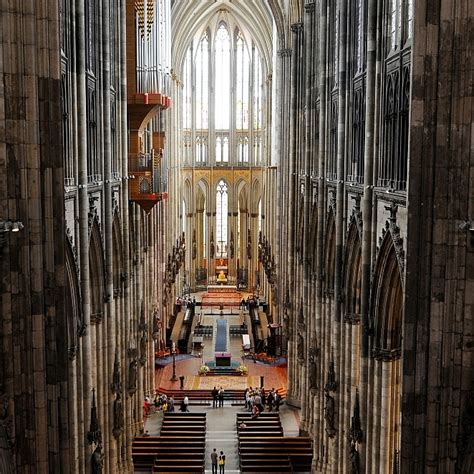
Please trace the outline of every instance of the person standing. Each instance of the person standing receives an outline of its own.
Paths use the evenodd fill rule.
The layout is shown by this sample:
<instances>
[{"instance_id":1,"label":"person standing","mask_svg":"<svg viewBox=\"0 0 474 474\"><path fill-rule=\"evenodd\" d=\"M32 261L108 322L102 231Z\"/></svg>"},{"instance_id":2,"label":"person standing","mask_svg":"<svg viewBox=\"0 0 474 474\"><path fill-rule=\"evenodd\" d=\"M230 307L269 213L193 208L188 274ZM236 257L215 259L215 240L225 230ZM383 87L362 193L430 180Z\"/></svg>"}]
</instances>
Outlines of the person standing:
<instances>
[{"instance_id":1,"label":"person standing","mask_svg":"<svg viewBox=\"0 0 474 474\"><path fill-rule=\"evenodd\" d=\"M186 394L183 400L185 407L185 411L188 412L189 412L188 406L189 404L189 400L187 395Z\"/></svg>"},{"instance_id":2,"label":"person standing","mask_svg":"<svg viewBox=\"0 0 474 474\"><path fill-rule=\"evenodd\" d=\"M221 386L220 389L218 393L219 407L223 407L224 405L224 390Z\"/></svg>"},{"instance_id":3,"label":"person standing","mask_svg":"<svg viewBox=\"0 0 474 474\"><path fill-rule=\"evenodd\" d=\"M218 472L218 455L216 449L217 448L214 448L211 454L211 460L212 470L212 474L217 474Z\"/></svg>"},{"instance_id":4,"label":"person standing","mask_svg":"<svg viewBox=\"0 0 474 474\"><path fill-rule=\"evenodd\" d=\"M215 386L211 393L212 394L213 402L213 408L216 408L218 405L218 394L219 392Z\"/></svg>"},{"instance_id":5,"label":"person standing","mask_svg":"<svg viewBox=\"0 0 474 474\"><path fill-rule=\"evenodd\" d=\"M220 450L219 460L218 458L219 472L220 474L224 474L225 470L225 455L222 450L221 452Z\"/></svg>"}]
</instances>

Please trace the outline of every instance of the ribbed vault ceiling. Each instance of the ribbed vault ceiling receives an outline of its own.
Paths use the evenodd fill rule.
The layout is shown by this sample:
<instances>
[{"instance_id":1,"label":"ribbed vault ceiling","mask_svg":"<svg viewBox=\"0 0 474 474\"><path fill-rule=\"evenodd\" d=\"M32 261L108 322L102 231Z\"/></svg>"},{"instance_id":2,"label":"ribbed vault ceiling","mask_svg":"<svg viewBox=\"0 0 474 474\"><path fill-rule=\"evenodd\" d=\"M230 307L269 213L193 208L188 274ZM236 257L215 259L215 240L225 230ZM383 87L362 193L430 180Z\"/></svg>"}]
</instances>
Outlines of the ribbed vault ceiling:
<instances>
[{"instance_id":1,"label":"ribbed vault ceiling","mask_svg":"<svg viewBox=\"0 0 474 474\"><path fill-rule=\"evenodd\" d=\"M175 0L172 9L172 61L173 67L179 74L186 51L194 37L201 34L206 26L220 10L226 10L246 34L251 36L258 48L268 71L272 70L271 64L272 52L272 34L273 22L272 9L265 0Z\"/></svg>"}]
</instances>

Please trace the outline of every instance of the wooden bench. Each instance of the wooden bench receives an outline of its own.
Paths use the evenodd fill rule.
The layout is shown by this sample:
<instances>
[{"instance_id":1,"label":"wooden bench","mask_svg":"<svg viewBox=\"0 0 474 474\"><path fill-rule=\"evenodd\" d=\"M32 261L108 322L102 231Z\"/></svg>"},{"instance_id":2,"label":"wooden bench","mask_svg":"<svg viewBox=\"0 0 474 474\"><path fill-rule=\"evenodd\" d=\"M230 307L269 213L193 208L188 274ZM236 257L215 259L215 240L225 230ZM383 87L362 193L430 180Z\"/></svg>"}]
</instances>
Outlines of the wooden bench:
<instances>
[{"instance_id":1,"label":"wooden bench","mask_svg":"<svg viewBox=\"0 0 474 474\"><path fill-rule=\"evenodd\" d=\"M205 435L203 434L201 435L197 433L193 433L192 435L187 437L179 436L163 436L163 438L160 442L160 446L170 444L174 444L191 445L205 443Z\"/></svg>"},{"instance_id":2,"label":"wooden bench","mask_svg":"<svg viewBox=\"0 0 474 474\"><path fill-rule=\"evenodd\" d=\"M282 422L278 419L272 420L266 420L250 419L248 420L238 420L237 423L238 428L243 422L247 427L267 426L271 427L276 426L280 427Z\"/></svg>"},{"instance_id":3,"label":"wooden bench","mask_svg":"<svg viewBox=\"0 0 474 474\"><path fill-rule=\"evenodd\" d=\"M167 472L196 473L202 473L205 465L206 414L171 413L165 414L160 436L142 436L135 439L132 446L132 455L135 467L146 468L162 474Z\"/></svg>"},{"instance_id":4,"label":"wooden bench","mask_svg":"<svg viewBox=\"0 0 474 474\"><path fill-rule=\"evenodd\" d=\"M170 421L166 421L168 422L164 422L162 426L162 430L165 429L175 429L179 430L196 431L200 431L204 430L205 432L206 427L205 423L193 424L176 422Z\"/></svg>"},{"instance_id":5,"label":"wooden bench","mask_svg":"<svg viewBox=\"0 0 474 474\"><path fill-rule=\"evenodd\" d=\"M281 446L283 443L285 446L297 444L298 445L306 444L312 447L312 442L311 438L307 437L285 437L275 438L273 437L269 439L263 439L260 441L246 441L244 442L256 445L258 442L258 445L262 444L269 445Z\"/></svg>"},{"instance_id":6,"label":"wooden bench","mask_svg":"<svg viewBox=\"0 0 474 474\"><path fill-rule=\"evenodd\" d=\"M182 473L191 474L197 473L201 474L204 470L203 465L198 463L191 463L187 464L182 462L182 465L177 465L166 463L160 463L153 466L153 471L161 474L165 474L178 472Z\"/></svg>"},{"instance_id":7,"label":"wooden bench","mask_svg":"<svg viewBox=\"0 0 474 474\"><path fill-rule=\"evenodd\" d=\"M281 423L269 424L270 423L260 424L250 424L250 422L244 427L238 427L238 433L243 433L253 431L269 431L274 429L282 431Z\"/></svg>"},{"instance_id":8,"label":"wooden bench","mask_svg":"<svg viewBox=\"0 0 474 474\"><path fill-rule=\"evenodd\" d=\"M161 433L165 436L172 434L175 432L181 432L194 433L195 435L204 434L206 429L197 427L181 426L176 426L168 427L170 426L166 426L161 428Z\"/></svg>"},{"instance_id":9,"label":"wooden bench","mask_svg":"<svg viewBox=\"0 0 474 474\"><path fill-rule=\"evenodd\" d=\"M242 472L258 472L256 468L262 466L269 472L275 470L270 466L275 466L276 461L281 462L286 458L290 460L291 470L287 472L310 472L313 456L312 440L307 437L261 437L258 439L248 439L239 437L239 450Z\"/></svg>"},{"instance_id":10,"label":"wooden bench","mask_svg":"<svg viewBox=\"0 0 474 474\"><path fill-rule=\"evenodd\" d=\"M243 438L268 437L282 437L284 433L280 430L276 430L274 431L246 431L239 433L239 437Z\"/></svg>"},{"instance_id":11,"label":"wooden bench","mask_svg":"<svg viewBox=\"0 0 474 474\"><path fill-rule=\"evenodd\" d=\"M254 472L267 472L265 473L273 472L271 473L278 472L285 473L287 474L292 472L292 468L289 459L285 460L287 461L281 460L280 462L276 462L254 463L253 461L247 462L241 462L240 471L245 473Z\"/></svg>"},{"instance_id":12,"label":"wooden bench","mask_svg":"<svg viewBox=\"0 0 474 474\"><path fill-rule=\"evenodd\" d=\"M183 420L183 421L188 420L194 420L205 421L206 417L199 414L195 415L191 412L169 412L164 414L164 419Z\"/></svg>"},{"instance_id":13,"label":"wooden bench","mask_svg":"<svg viewBox=\"0 0 474 474\"><path fill-rule=\"evenodd\" d=\"M279 413L277 412L261 412L259 416L259 417L266 418L278 418L279 420ZM244 412L246 413L237 413L237 418L249 418L253 415L249 412Z\"/></svg>"},{"instance_id":14,"label":"wooden bench","mask_svg":"<svg viewBox=\"0 0 474 474\"><path fill-rule=\"evenodd\" d=\"M156 453L152 452L140 453L132 450L132 457L133 465L138 468L138 467L143 468L150 469L153 467L156 457Z\"/></svg>"}]
</instances>

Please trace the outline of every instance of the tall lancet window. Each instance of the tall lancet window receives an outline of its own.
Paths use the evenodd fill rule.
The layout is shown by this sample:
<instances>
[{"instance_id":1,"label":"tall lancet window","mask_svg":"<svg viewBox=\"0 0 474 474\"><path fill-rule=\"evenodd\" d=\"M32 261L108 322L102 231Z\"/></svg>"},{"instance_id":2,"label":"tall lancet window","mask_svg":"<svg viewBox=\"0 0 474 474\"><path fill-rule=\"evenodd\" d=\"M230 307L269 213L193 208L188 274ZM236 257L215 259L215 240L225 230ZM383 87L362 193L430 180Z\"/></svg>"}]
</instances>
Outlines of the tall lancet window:
<instances>
[{"instance_id":1,"label":"tall lancet window","mask_svg":"<svg viewBox=\"0 0 474 474\"><path fill-rule=\"evenodd\" d=\"M222 258L227 256L227 226L228 204L228 186L224 180L220 180L217 186L216 195L216 232L217 252L217 256Z\"/></svg>"},{"instance_id":2,"label":"tall lancet window","mask_svg":"<svg viewBox=\"0 0 474 474\"><path fill-rule=\"evenodd\" d=\"M250 60L248 50L241 32L237 32L236 53L236 126L237 130L249 129L249 88Z\"/></svg>"},{"instance_id":3,"label":"tall lancet window","mask_svg":"<svg viewBox=\"0 0 474 474\"><path fill-rule=\"evenodd\" d=\"M202 167L213 166L225 167L232 166L248 167L251 163L260 166L264 163L266 110L264 105L267 71L264 56L246 30L240 26L231 13L225 9L217 11L217 18L213 19L209 24L190 41L189 47L182 56L180 73L183 83L180 108L181 116L181 162L187 166L191 164Z\"/></svg>"},{"instance_id":4,"label":"tall lancet window","mask_svg":"<svg viewBox=\"0 0 474 474\"><path fill-rule=\"evenodd\" d=\"M216 130L228 130L230 127L230 36L226 25L222 22L217 31L215 42L215 126Z\"/></svg>"},{"instance_id":5,"label":"tall lancet window","mask_svg":"<svg viewBox=\"0 0 474 474\"><path fill-rule=\"evenodd\" d=\"M196 56L196 130L203 130L208 129L209 95L209 41L208 34L206 31L199 44Z\"/></svg>"},{"instance_id":6,"label":"tall lancet window","mask_svg":"<svg viewBox=\"0 0 474 474\"><path fill-rule=\"evenodd\" d=\"M184 130L190 130L192 127L192 58L193 50L190 46L186 55L185 64L184 62L183 80L184 84L183 88L182 121L183 119L182 125Z\"/></svg>"}]
</instances>

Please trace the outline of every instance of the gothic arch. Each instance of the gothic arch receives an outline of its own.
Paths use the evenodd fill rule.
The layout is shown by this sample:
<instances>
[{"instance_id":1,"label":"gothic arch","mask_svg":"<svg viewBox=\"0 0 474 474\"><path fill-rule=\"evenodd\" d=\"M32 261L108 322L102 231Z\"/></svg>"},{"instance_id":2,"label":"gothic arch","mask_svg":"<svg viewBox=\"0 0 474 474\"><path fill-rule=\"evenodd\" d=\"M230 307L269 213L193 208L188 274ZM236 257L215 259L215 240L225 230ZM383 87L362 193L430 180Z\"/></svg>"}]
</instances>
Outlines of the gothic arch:
<instances>
[{"instance_id":1,"label":"gothic arch","mask_svg":"<svg viewBox=\"0 0 474 474\"><path fill-rule=\"evenodd\" d=\"M359 227L356 222L356 220L352 220L349 230L346 244L345 265L345 277L344 281L345 307L344 320L349 323L357 325L360 321L361 295L362 268L361 261L361 236Z\"/></svg>"},{"instance_id":2,"label":"gothic arch","mask_svg":"<svg viewBox=\"0 0 474 474\"><path fill-rule=\"evenodd\" d=\"M192 189L191 182L189 178L186 178L184 182L183 191L183 198L185 202L187 212L193 212L192 207L193 200L192 197ZM184 215L183 218L185 217Z\"/></svg>"},{"instance_id":3,"label":"gothic arch","mask_svg":"<svg viewBox=\"0 0 474 474\"><path fill-rule=\"evenodd\" d=\"M371 310L372 316L372 324L374 331L373 351L375 356L384 359L390 359L399 357L401 349L402 339L403 305L403 292L402 271L400 267L393 237L391 232L386 231L378 254L372 286Z\"/></svg>"},{"instance_id":4,"label":"gothic arch","mask_svg":"<svg viewBox=\"0 0 474 474\"><path fill-rule=\"evenodd\" d=\"M209 191L210 187L208 181L203 178L202 178L197 182L197 187L202 193L203 198L205 203L209 203L210 195ZM196 204L196 209L198 208L197 205L197 201ZM209 204L207 204L208 209L209 208ZM196 197L198 194L197 192Z\"/></svg>"},{"instance_id":5,"label":"gothic arch","mask_svg":"<svg viewBox=\"0 0 474 474\"><path fill-rule=\"evenodd\" d=\"M328 214L326 227L325 246L325 278L326 294L334 294L335 265L336 236L335 227L335 220L333 211L330 209Z\"/></svg>"},{"instance_id":6,"label":"gothic arch","mask_svg":"<svg viewBox=\"0 0 474 474\"><path fill-rule=\"evenodd\" d=\"M82 303L77 265L74 251L70 239L66 237L65 262L66 281L65 302L65 316L66 328L67 350L70 359L74 358L78 350L79 336L84 329L84 325L82 309Z\"/></svg>"},{"instance_id":7,"label":"gothic arch","mask_svg":"<svg viewBox=\"0 0 474 474\"><path fill-rule=\"evenodd\" d=\"M193 40L203 33L209 24L218 23L223 20L220 10L222 10L222 4L218 3L198 2L199 6L186 0L176 0L172 8L172 50L173 54L172 61L174 67L180 71L184 62L186 51ZM271 71L272 51L272 13L266 2L251 2L240 0L225 4L226 13L226 23L231 33L237 24L247 39L251 36L259 50L267 73ZM216 14L220 14L216 21Z\"/></svg>"},{"instance_id":8,"label":"gothic arch","mask_svg":"<svg viewBox=\"0 0 474 474\"><path fill-rule=\"evenodd\" d=\"M252 191L249 197L249 211L254 214L258 213L258 208L259 202L262 196L262 191L260 182L258 179L254 179L252 185Z\"/></svg>"},{"instance_id":9,"label":"gothic arch","mask_svg":"<svg viewBox=\"0 0 474 474\"><path fill-rule=\"evenodd\" d=\"M90 234L89 253L90 281L90 295L91 317L91 322L100 322L104 314L105 288L105 267L103 247L102 242L102 238L97 218L94 218L91 228Z\"/></svg>"}]
</instances>

